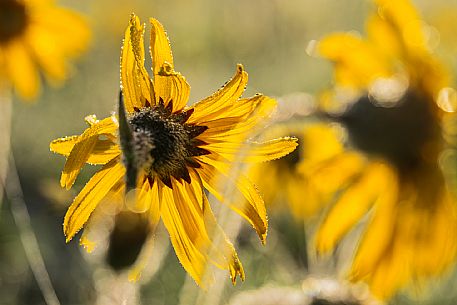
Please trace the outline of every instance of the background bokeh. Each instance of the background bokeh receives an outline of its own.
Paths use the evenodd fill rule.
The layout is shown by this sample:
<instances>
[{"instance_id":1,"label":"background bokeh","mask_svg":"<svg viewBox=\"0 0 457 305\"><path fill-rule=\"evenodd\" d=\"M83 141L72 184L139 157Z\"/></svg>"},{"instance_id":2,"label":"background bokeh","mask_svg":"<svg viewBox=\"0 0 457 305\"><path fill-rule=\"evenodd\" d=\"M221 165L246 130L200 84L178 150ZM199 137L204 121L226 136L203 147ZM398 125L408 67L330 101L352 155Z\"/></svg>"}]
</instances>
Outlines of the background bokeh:
<instances>
[{"instance_id":1,"label":"background bokeh","mask_svg":"<svg viewBox=\"0 0 457 305\"><path fill-rule=\"evenodd\" d=\"M89 51L75 63L68 81L58 89L44 86L40 98L32 104L22 103L16 96L13 106L12 145L33 228L54 287L62 304L117 304L117 299L103 298L100 294L114 295L123 289L135 295L128 299L134 304L199 304L204 297L182 268L164 239L156 244L163 249L159 267L136 288L131 285L110 282L110 274L103 266L103 259L97 256L89 257L75 241L66 245L62 229L63 215L73 197L95 170L88 167L76 182L76 186L70 191L60 190L59 177L65 158L49 152L49 141L65 135L79 134L85 127L84 116L95 113L100 118L106 117L115 109L119 90L119 56L123 35L131 12L135 12L145 23L150 15L162 22L170 36L177 71L181 72L192 86L190 103L195 102L216 90L233 74L237 63L242 63L250 76L245 96L259 92L280 98L299 93L316 94L331 85L331 64L313 55L313 42L329 32L354 30L363 32L364 20L372 4L365 0L234 0L230 1L210 0L134 0L130 1L90 0L73 1L67 0L58 3L84 13L94 33ZM287 213L270 215L270 228L267 245L262 246L252 230L243 224L237 241L240 257L245 266L247 277L245 282L232 287L227 277L219 295L206 299L206 304L227 304L232 296L240 292L259 288L265 285L288 286L300 290L302 280L309 276L336 276L339 261L331 258L316 264L307 254L306 237L313 230L293 221ZM7 200L0 207L0 304L45 304L41 293L30 271ZM436 40L436 52L453 72L457 69L457 0L414 1L425 21L432 26L431 39ZM433 284L434 297L422 299L419 304L455 304L457 297L453 276ZM392 300L392 304L414 304L420 302L404 295ZM217 293L210 290L204 294Z\"/></svg>"}]
</instances>

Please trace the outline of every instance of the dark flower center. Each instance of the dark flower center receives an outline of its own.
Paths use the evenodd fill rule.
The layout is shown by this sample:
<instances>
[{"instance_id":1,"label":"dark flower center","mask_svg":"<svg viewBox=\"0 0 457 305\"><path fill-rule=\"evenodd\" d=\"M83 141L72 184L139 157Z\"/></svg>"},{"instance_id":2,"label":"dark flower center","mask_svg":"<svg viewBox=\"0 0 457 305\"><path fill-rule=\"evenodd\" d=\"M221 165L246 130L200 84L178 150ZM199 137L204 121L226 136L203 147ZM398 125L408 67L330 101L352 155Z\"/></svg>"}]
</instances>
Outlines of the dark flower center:
<instances>
[{"instance_id":1,"label":"dark flower center","mask_svg":"<svg viewBox=\"0 0 457 305\"><path fill-rule=\"evenodd\" d=\"M416 169L423 164L425 154L427 149L432 149L438 147L441 140L441 131L439 121L432 108L433 104L426 98L409 90L401 99L395 107L388 108L377 106L375 101L370 97L364 95L347 111L337 119L347 128L351 143L357 148L369 154L384 158L396 166L400 173L404 174Z\"/></svg>"},{"instance_id":2,"label":"dark flower center","mask_svg":"<svg viewBox=\"0 0 457 305\"><path fill-rule=\"evenodd\" d=\"M208 154L210 153L206 150L198 146L207 144L195 138L207 129L208 127L185 123L192 113L192 109L185 111L171 113L171 107L164 108L163 103L155 106L138 109L129 118L133 136L133 145L137 167L143 169L150 178L159 177L165 184L171 188L171 176L178 180L183 179L190 184L190 179L188 170L188 166L196 168L201 166L193 157Z\"/></svg>"},{"instance_id":3,"label":"dark flower center","mask_svg":"<svg viewBox=\"0 0 457 305\"><path fill-rule=\"evenodd\" d=\"M0 0L0 43L6 42L22 34L26 27L28 22L28 18L25 5L21 1L13 0Z\"/></svg>"}]
</instances>

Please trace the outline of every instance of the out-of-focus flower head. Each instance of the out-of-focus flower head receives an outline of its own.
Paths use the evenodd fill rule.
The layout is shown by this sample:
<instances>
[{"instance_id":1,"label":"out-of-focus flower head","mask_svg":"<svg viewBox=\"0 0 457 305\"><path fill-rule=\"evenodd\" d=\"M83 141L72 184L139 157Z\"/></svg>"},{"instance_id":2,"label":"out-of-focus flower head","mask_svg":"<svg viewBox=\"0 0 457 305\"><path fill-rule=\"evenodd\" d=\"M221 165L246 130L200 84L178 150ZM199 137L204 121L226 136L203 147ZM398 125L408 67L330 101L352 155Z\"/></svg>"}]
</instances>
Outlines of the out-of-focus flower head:
<instances>
[{"instance_id":1,"label":"out-of-focus flower head","mask_svg":"<svg viewBox=\"0 0 457 305\"><path fill-rule=\"evenodd\" d=\"M247 75L242 66L238 64L234 77L215 93L187 108L190 87L183 76L175 71L169 40L161 24L156 19L149 19L152 26L150 44L153 78L149 77L144 65L145 58L143 41L144 27L136 16L132 15L125 36L121 59L121 85L123 98L119 102L118 119L114 116L98 121L93 115L86 118L89 127L80 135L57 139L51 143L51 150L68 157L61 178L61 186L70 189L85 163L103 165L80 192L68 210L64 220L64 232L69 242L84 225L81 244L89 248L93 247L90 228L97 223L97 210L107 203L123 211L135 212L149 224L149 233L153 234L158 223L162 220L170 236L171 242L182 265L198 284L204 286L209 283L204 275L209 264L228 270L234 284L237 276L244 280L244 271L232 244L225 236L218 224L209 204L205 190L211 193L247 220L254 227L263 243L267 233L267 217L263 200L252 183L244 176L233 169L232 165L240 150L247 152L240 161L245 162L261 162L279 158L293 151L296 146L296 139L288 137L265 142L251 143L246 142L253 129L268 117L276 105L275 101L260 94L250 98L239 99L247 83ZM224 198L219 185L222 176L226 184L234 186L234 198ZM137 278L142 266L137 264L130 275L133 279ZM243 195L248 202L238 199L238 194Z\"/></svg>"},{"instance_id":2,"label":"out-of-focus flower head","mask_svg":"<svg viewBox=\"0 0 457 305\"><path fill-rule=\"evenodd\" d=\"M457 241L457 217L456 202L447 178L450 168L444 168L443 153L452 149L452 130L447 130L455 118L455 91L450 88L450 77L443 65L434 57L427 43L423 22L415 9L408 0L375 0L376 10L369 18L366 25L367 37L363 38L353 33L339 33L330 35L322 40L319 45L320 54L335 63L335 90L326 93L323 97L322 109L326 117L344 126L347 133L347 141L342 141L340 135L327 128L327 140L317 140L313 149L317 150L328 141L335 143L333 151L326 151L325 157L318 160L304 160L299 169L326 192L335 194L336 200L323 221L316 236L316 247L322 253L332 251L344 236L362 220L366 220L361 238L357 246L349 277L355 281L361 280L367 282L374 294L381 298L388 298L403 287L443 273L455 260Z\"/></svg>"},{"instance_id":3,"label":"out-of-focus flower head","mask_svg":"<svg viewBox=\"0 0 457 305\"><path fill-rule=\"evenodd\" d=\"M68 74L68 59L78 56L87 48L90 36L90 31L84 18L74 11L56 6L53 0L1 0L0 5L0 79L1 85L0 90L9 90L13 88L20 97L26 100L31 100L36 97L40 89L39 71L41 70L48 81L53 84L57 84L63 81Z\"/></svg>"}]
</instances>

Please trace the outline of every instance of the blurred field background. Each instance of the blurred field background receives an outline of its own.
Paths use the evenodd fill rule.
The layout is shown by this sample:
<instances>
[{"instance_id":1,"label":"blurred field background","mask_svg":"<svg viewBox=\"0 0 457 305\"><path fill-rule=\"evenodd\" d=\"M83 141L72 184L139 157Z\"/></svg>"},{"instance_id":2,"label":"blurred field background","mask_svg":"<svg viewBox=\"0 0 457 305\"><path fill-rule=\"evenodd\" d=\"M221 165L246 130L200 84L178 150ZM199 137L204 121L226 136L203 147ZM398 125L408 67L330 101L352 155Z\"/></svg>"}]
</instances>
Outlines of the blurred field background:
<instances>
[{"instance_id":1,"label":"blurred field background","mask_svg":"<svg viewBox=\"0 0 457 305\"><path fill-rule=\"evenodd\" d=\"M217 90L233 73L237 63L242 63L250 76L245 96L260 92L287 102L288 98L304 93L313 95L331 86L331 64L311 54L309 43L331 32L355 30L363 32L364 21L373 4L366 0L257 0L241 1L188 0L78 1L67 0L58 2L83 13L89 21L93 34L91 45L87 53L74 63L72 74L64 85L56 89L45 85L38 100L34 104L21 103L16 96L13 105L12 145L32 225L53 284L61 304L117 304L116 294L130 295L126 304L229 304L231 298L241 292L268 286L288 287L301 292L302 282L309 276L337 277L337 265L345 263L331 258L316 265L307 253L306 235L314 229L294 222L288 213L270 215L270 228L266 246L261 245L254 232L243 223L238 239L238 250L246 272L246 281L233 287L225 273L220 295L214 291L201 292L184 271L167 243L167 233L157 244L156 270L150 270L136 290L131 284L116 282L103 265L103 257L87 255L76 240L66 245L62 229L63 215L74 197L96 168L89 168L78 178L76 187L69 191L60 190L59 175L64 163L64 158L49 152L49 141L65 135L79 134L85 128L84 117L92 113L103 119L115 110L119 89L119 60L121 43L130 13L135 12L145 23L150 15L163 23L170 37L175 61L175 69L184 75L192 87L190 104ZM0 304L46 304L29 268L8 203L1 204L0 227ZM454 73L457 69L457 0L414 1L424 19L436 30L431 32L437 44L436 52ZM390 304L455 304L457 300L454 275L432 284L433 296L419 301L403 296L395 297Z\"/></svg>"}]
</instances>

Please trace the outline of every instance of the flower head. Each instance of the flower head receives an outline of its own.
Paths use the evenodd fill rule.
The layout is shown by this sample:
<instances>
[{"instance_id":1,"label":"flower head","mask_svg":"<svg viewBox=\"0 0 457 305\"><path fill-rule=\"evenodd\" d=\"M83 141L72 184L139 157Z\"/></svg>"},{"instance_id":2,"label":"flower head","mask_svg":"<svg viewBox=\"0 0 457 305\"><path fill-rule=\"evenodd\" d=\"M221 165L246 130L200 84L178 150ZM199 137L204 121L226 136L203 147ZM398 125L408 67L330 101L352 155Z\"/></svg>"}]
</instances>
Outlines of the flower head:
<instances>
[{"instance_id":1,"label":"flower head","mask_svg":"<svg viewBox=\"0 0 457 305\"><path fill-rule=\"evenodd\" d=\"M457 228L457 213L455 199L449 189L449 181L445 178L450 170L443 167L443 152L449 152L451 136L447 127L454 116L442 101L443 95L450 91L448 74L428 48L423 30L423 24L413 6L407 1L376 0L377 10L367 21L367 39L346 33L334 34L323 39L320 44L321 54L335 63L336 90L325 97L324 108L331 104L341 106L337 112L325 115L344 126L347 132L347 142L328 128L326 140L335 143L330 151L316 162L304 161L300 166L301 170L322 186L322 192L336 194L337 199L321 224L316 240L318 250L324 253L334 249L339 241L363 219L367 219L363 235L357 247L350 274L352 279L366 281L377 296L386 299L403 287L431 276L440 274L454 262L457 249L457 236L453 233ZM341 103L342 91L355 93L348 103ZM316 141L314 150L324 143Z\"/></svg>"},{"instance_id":2,"label":"flower head","mask_svg":"<svg viewBox=\"0 0 457 305\"><path fill-rule=\"evenodd\" d=\"M184 77L174 70L173 59L168 38L161 24L156 19L150 19L151 33L152 80L144 67L143 26L133 14L125 34L121 60L121 85L123 98L119 105L119 116L98 120L93 115L85 119L90 126L81 135L57 139L50 144L51 150L68 157L60 180L63 187L70 188L85 163L104 165L102 169L95 174L75 199L65 216L64 231L68 242L90 220L80 241L84 246L92 246L89 236L92 211L108 196L110 203L119 202L119 209L137 212L147 219L153 232L158 222L162 220L169 234L176 253L185 270L200 284L204 285L203 276L208 263L229 270L233 283L238 275L244 280L244 271L232 244L225 237L221 243L214 240L214 233L224 235L213 214L205 192L207 190L242 216L253 226L263 242L267 232L267 219L264 203L254 185L243 175L235 172L231 165L240 150L248 151L240 159L244 162L260 162L279 158L294 150L297 144L294 138L283 138L261 143L247 143L253 128L266 118L275 107L275 101L263 95L240 99L247 82L247 75L242 66L238 64L234 77L218 91L205 99L187 107L190 88ZM225 177L226 182L232 184L248 200L247 204L240 200L222 197L219 182L220 177ZM127 191L126 200L112 200L121 197Z\"/></svg>"},{"instance_id":3,"label":"flower head","mask_svg":"<svg viewBox=\"0 0 457 305\"><path fill-rule=\"evenodd\" d=\"M0 4L0 79L4 80L6 87L0 89L5 90L12 88L24 99L32 99L39 93L39 82L38 67L42 70L49 81L56 83L64 80L68 72L67 59L79 55L87 46L90 34L89 30L85 21L81 16L70 10L55 6L52 1L42 0L2 0Z\"/></svg>"}]
</instances>

